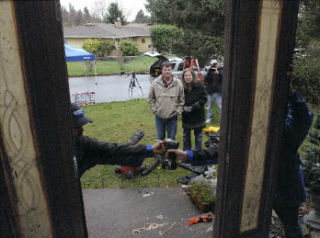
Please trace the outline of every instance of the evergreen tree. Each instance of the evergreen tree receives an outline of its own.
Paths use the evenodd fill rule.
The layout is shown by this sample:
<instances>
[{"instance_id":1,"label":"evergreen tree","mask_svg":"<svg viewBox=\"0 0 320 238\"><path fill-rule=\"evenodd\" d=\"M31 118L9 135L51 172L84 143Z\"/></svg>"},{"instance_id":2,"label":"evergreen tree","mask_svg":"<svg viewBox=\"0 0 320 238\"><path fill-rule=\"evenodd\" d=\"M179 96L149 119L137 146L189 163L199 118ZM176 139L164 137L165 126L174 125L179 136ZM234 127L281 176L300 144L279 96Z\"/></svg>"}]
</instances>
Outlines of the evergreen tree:
<instances>
[{"instance_id":1,"label":"evergreen tree","mask_svg":"<svg viewBox=\"0 0 320 238\"><path fill-rule=\"evenodd\" d=\"M126 18L123 13L123 11L119 8L118 3L114 2L110 4L107 10L107 12L105 16L105 22L109 23L114 24L115 21L120 20L122 24L123 25L127 24L127 22Z\"/></svg>"},{"instance_id":2,"label":"evergreen tree","mask_svg":"<svg viewBox=\"0 0 320 238\"><path fill-rule=\"evenodd\" d=\"M84 23L86 23L91 22L91 18L88 8L85 6L83 10L83 19Z\"/></svg>"},{"instance_id":3,"label":"evergreen tree","mask_svg":"<svg viewBox=\"0 0 320 238\"><path fill-rule=\"evenodd\" d=\"M319 41L320 39L320 0L303 0L300 2L300 6L298 18L297 39L297 47L302 48L307 48L311 42Z\"/></svg>"},{"instance_id":4,"label":"evergreen tree","mask_svg":"<svg viewBox=\"0 0 320 238\"><path fill-rule=\"evenodd\" d=\"M77 26L82 24L83 22L83 15L81 10L78 10L76 13L75 22L73 23Z\"/></svg>"},{"instance_id":5,"label":"evergreen tree","mask_svg":"<svg viewBox=\"0 0 320 238\"><path fill-rule=\"evenodd\" d=\"M64 26L69 26L71 25L69 19L69 13L62 5L61 7L61 11L63 26L66 27Z\"/></svg>"},{"instance_id":6,"label":"evergreen tree","mask_svg":"<svg viewBox=\"0 0 320 238\"><path fill-rule=\"evenodd\" d=\"M183 44L177 44L173 52L185 56L195 56L199 58L200 63L204 63L211 57L220 58L223 54L223 44L224 22L224 0L201 0L197 1L189 0L145 0L148 2L145 6L147 10L151 15L151 22L158 24L167 24L176 26L184 29L184 37Z\"/></svg>"},{"instance_id":7,"label":"evergreen tree","mask_svg":"<svg viewBox=\"0 0 320 238\"><path fill-rule=\"evenodd\" d=\"M136 23L148 23L150 22L150 18L144 14L144 13L142 9L138 11L134 21Z\"/></svg>"},{"instance_id":8,"label":"evergreen tree","mask_svg":"<svg viewBox=\"0 0 320 238\"><path fill-rule=\"evenodd\" d=\"M71 3L69 3L69 23L72 25L77 25L75 24L76 22L76 16L77 14L75 9Z\"/></svg>"},{"instance_id":9,"label":"evergreen tree","mask_svg":"<svg viewBox=\"0 0 320 238\"><path fill-rule=\"evenodd\" d=\"M153 44L154 47L160 52L167 52L171 53L175 51L174 50L177 44L183 44L182 40L184 35L184 31L182 29L175 26L163 24L158 24L160 25L156 25L151 28L151 37Z\"/></svg>"}]
</instances>

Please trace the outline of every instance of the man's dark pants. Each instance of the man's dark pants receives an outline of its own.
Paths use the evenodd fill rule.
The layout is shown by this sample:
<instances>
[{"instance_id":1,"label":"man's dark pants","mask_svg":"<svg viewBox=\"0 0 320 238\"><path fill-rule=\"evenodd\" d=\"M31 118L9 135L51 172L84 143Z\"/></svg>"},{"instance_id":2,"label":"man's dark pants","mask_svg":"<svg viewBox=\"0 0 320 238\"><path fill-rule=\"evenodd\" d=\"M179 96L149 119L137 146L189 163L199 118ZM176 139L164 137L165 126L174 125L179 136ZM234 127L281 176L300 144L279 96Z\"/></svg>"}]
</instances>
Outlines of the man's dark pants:
<instances>
[{"instance_id":1,"label":"man's dark pants","mask_svg":"<svg viewBox=\"0 0 320 238\"><path fill-rule=\"evenodd\" d=\"M287 238L303 238L303 235L300 223L298 218L299 206L291 205L290 206L290 202L286 203L282 200L281 202L280 199L276 199L273 204L273 208L276 213L280 219L283 225L286 237Z\"/></svg>"}]
</instances>

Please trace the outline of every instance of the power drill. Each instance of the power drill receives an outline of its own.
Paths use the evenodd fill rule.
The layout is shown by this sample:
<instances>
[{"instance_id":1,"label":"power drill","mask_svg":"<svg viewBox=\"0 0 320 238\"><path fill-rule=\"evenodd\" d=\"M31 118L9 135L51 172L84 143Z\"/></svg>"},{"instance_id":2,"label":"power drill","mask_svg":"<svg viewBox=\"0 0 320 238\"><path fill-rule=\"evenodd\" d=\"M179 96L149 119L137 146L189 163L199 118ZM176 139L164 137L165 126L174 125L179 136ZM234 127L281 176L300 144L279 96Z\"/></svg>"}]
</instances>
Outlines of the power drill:
<instances>
[{"instance_id":1,"label":"power drill","mask_svg":"<svg viewBox=\"0 0 320 238\"><path fill-rule=\"evenodd\" d=\"M176 158L176 154L172 152L169 152L168 154L168 158L165 158L161 160L162 168L163 169L171 170L175 170L177 167ZM168 139L164 142L166 149L178 149L179 145L179 142L174 140Z\"/></svg>"}]
</instances>

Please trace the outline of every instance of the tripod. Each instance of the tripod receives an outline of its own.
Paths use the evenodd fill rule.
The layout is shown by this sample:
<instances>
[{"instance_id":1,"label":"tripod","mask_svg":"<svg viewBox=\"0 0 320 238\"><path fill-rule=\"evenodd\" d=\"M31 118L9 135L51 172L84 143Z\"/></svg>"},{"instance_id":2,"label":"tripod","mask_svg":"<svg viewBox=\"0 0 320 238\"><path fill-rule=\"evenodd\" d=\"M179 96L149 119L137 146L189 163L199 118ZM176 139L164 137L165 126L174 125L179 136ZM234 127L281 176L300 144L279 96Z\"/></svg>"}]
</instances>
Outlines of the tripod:
<instances>
[{"instance_id":1,"label":"tripod","mask_svg":"<svg viewBox=\"0 0 320 238\"><path fill-rule=\"evenodd\" d=\"M136 87L137 84L143 96L144 94L142 88L139 83L137 78L134 72L132 72L131 75L129 85L128 92L129 96L130 94L132 98L133 94L133 90L135 86Z\"/></svg>"}]
</instances>

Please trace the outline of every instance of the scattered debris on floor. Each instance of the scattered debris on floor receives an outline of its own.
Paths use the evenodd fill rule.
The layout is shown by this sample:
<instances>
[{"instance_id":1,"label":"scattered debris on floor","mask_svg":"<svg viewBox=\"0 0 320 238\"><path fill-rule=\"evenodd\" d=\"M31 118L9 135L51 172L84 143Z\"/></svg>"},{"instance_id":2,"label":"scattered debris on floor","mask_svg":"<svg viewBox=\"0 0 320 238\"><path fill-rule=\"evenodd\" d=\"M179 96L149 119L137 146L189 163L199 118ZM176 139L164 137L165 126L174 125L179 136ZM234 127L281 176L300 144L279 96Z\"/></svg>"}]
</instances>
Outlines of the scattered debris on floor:
<instances>
[{"instance_id":1,"label":"scattered debris on floor","mask_svg":"<svg viewBox=\"0 0 320 238\"><path fill-rule=\"evenodd\" d=\"M157 219L162 220L163 220L163 215L159 214L161 215L156 216Z\"/></svg>"},{"instance_id":2,"label":"scattered debris on floor","mask_svg":"<svg viewBox=\"0 0 320 238\"><path fill-rule=\"evenodd\" d=\"M135 235L137 235L141 233L141 232L145 232L157 229L159 228L168 227L168 228L164 230L160 230L159 232L159 236L162 236L169 232L169 231L173 229L173 227L178 223L174 221L172 224L168 223L160 223L162 224L154 223L145 223L143 227L139 228L136 228L132 230L132 234Z\"/></svg>"},{"instance_id":3,"label":"scattered debris on floor","mask_svg":"<svg viewBox=\"0 0 320 238\"><path fill-rule=\"evenodd\" d=\"M151 196L155 193L153 192L147 192L149 191L145 192L142 196L143 196L143 198Z\"/></svg>"}]
</instances>

